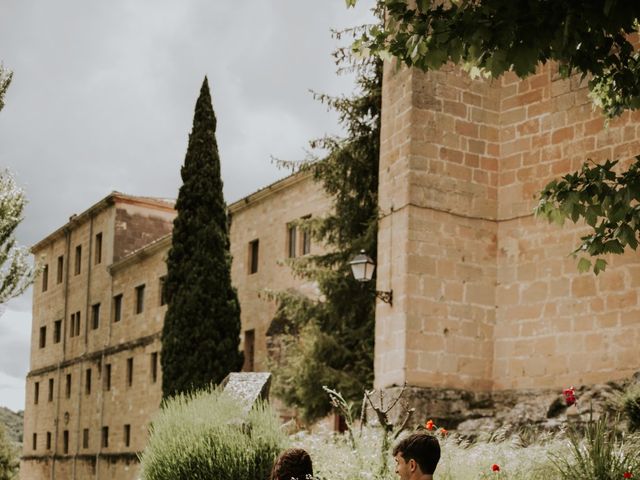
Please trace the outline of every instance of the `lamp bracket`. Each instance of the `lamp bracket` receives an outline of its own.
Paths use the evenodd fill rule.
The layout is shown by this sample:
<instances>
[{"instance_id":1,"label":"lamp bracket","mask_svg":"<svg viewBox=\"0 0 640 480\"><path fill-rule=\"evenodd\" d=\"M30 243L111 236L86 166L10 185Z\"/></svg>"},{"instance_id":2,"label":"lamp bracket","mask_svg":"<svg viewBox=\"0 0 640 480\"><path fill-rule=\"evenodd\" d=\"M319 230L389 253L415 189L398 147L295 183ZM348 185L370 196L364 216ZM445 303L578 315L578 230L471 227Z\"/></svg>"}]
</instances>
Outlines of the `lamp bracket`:
<instances>
[{"instance_id":1,"label":"lamp bracket","mask_svg":"<svg viewBox=\"0 0 640 480\"><path fill-rule=\"evenodd\" d=\"M380 291L376 290L375 293L376 297L378 298L385 303L392 305L393 297L393 292L392 290L388 291Z\"/></svg>"}]
</instances>

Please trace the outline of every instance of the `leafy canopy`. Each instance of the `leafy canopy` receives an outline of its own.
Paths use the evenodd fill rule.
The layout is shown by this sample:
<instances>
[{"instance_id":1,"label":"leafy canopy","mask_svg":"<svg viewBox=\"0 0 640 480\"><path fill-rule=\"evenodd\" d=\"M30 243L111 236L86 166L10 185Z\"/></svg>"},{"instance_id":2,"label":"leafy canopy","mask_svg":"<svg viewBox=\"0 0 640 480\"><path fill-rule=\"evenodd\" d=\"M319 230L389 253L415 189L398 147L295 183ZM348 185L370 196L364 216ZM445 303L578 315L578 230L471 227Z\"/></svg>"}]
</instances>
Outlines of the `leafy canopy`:
<instances>
[{"instance_id":1,"label":"leafy canopy","mask_svg":"<svg viewBox=\"0 0 640 480\"><path fill-rule=\"evenodd\" d=\"M385 58L395 57L408 66L413 66L423 70L437 69L449 61L461 64L474 73L482 73L496 77L512 69L520 77L534 73L538 62L557 61L564 77L576 72L590 76L589 85L594 98L608 116L614 116L626 109L640 109L640 57L630 41L629 35L637 31L640 14L640 2L615 0L593 0L563 1L531 0L524 2L509 0L453 0L449 2L426 0L378 0L388 15L384 26L373 26L353 44L357 52L370 51ZM346 0L347 6L354 6L358 0Z\"/></svg>"},{"instance_id":2,"label":"leafy canopy","mask_svg":"<svg viewBox=\"0 0 640 480\"><path fill-rule=\"evenodd\" d=\"M353 279L349 262L362 248L375 257L377 249L377 199L382 67L381 60L372 58L357 62L343 49L335 53L340 72L356 70L357 93L349 97L334 97L316 94L316 98L337 112L346 134L343 138L326 136L311 142L312 147L326 153L305 166L333 199L333 212L325 217L301 222L301 228L312 229L315 239L327 247L328 253L304 256L291 262L294 272L303 278L316 282L321 295L320 299L309 298L294 292L278 292L279 310L274 321L286 324L283 361L275 368L275 392L290 405L296 406L305 420L312 421L329 414L331 407L322 388L326 385L342 392L346 399L357 404L362 400L362 390L371 386L373 379L373 357L375 310L375 291L372 285L363 285Z\"/></svg>"},{"instance_id":3,"label":"leafy canopy","mask_svg":"<svg viewBox=\"0 0 640 480\"><path fill-rule=\"evenodd\" d=\"M26 199L23 190L19 188L11 173L5 170L0 172L0 305L19 295L33 282L35 271L28 262L28 253L25 248L18 246L14 235L17 227L23 218L23 212L26 205ZM4 105L4 98L12 78L12 72L8 72L0 64L0 111Z\"/></svg>"},{"instance_id":4,"label":"leafy canopy","mask_svg":"<svg viewBox=\"0 0 640 480\"><path fill-rule=\"evenodd\" d=\"M354 44L354 49L364 53L370 51L384 58L396 57L400 62L423 70L436 69L449 61L460 64L472 74L496 77L510 70L521 78L535 72L539 63L557 61L560 73L564 78L576 73L587 79L593 101L610 118L640 107L640 54L634 46L638 41L640 2L613 0L589 0L565 1L531 0L524 2L509 0L452 0L448 2L425 0L379 0L378 4L387 11L386 25L370 27ZM610 253L621 254L627 247L635 250L638 245L638 187L640 180L640 157L625 171L615 174L618 160L599 165L587 161L581 170L549 183L541 193L536 213L561 225L567 218L575 222L584 220L591 229L583 238L574 255L584 254L595 257ZM583 255L578 264L579 271L592 270L597 274L606 268L606 260L599 258L592 261ZM346 0L347 6L354 6L358 0Z\"/></svg>"}]
</instances>

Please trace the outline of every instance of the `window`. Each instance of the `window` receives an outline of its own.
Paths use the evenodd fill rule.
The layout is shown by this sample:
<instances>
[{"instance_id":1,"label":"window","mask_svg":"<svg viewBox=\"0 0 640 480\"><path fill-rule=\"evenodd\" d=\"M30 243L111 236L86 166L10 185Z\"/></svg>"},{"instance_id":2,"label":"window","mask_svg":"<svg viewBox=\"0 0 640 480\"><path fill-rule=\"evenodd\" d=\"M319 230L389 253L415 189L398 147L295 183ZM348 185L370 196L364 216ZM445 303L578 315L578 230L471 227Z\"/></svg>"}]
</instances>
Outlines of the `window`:
<instances>
[{"instance_id":1,"label":"window","mask_svg":"<svg viewBox=\"0 0 640 480\"><path fill-rule=\"evenodd\" d=\"M135 289L135 313L138 314L143 312L144 308L144 298L145 284L138 286Z\"/></svg>"},{"instance_id":2,"label":"window","mask_svg":"<svg viewBox=\"0 0 640 480\"><path fill-rule=\"evenodd\" d=\"M244 340L244 366L243 370L248 372L254 371L255 367L254 359L255 343L255 330L251 329L245 331Z\"/></svg>"},{"instance_id":3,"label":"window","mask_svg":"<svg viewBox=\"0 0 640 480\"><path fill-rule=\"evenodd\" d=\"M51 432L46 432L46 448L47 450L51 450L51 446L52 436Z\"/></svg>"},{"instance_id":4,"label":"window","mask_svg":"<svg viewBox=\"0 0 640 480\"><path fill-rule=\"evenodd\" d=\"M90 429L86 428L84 429L83 430L83 438L82 445L83 449L85 449L89 448L89 430Z\"/></svg>"},{"instance_id":5,"label":"window","mask_svg":"<svg viewBox=\"0 0 640 480\"><path fill-rule=\"evenodd\" d=\"M80 333L80 313L79 311L75 313L72 313L71 318L70 332L69 335L71 337L78 336Z\"/></svg>"},{"instance_id":6,"label":"window","mask_svg":"<svg viewBox=\"0 0 640 480\"><path fill-rule=\"evenodd\" d=\"M152 384L157 382L158 372L158 354L157 352L153 352L150 356L150 364L151 380Z\"/></svg>"},{"instance_id":7,"label":"window","mask_svg":"<svg viewBox=\"0 0 640 480\"><path fill-rule=\"evenodd\" d=\"M105 364L104 368L103 377L103 388L106 392L107 391L111 389L111 364Z\"/></svg>"},{"instance_id":8,"label":"window","mask_svg":"<svg viewBox=\"0 0 640 480\"><path fill-rule=\"evenodd\" d=\"M249 243L249 273L252 274L256 273L258 271L259 249L259 240L257 239Z\"/></svg>"},{"instance_id":9,"label":"window","mask_svg":"<svg viewBox=\"0 0 640 480\"><path fill-rule=\"evenodd\" d=\"M308 226L302 229L302 255L306 255L311 253L311 232ZM303 217L302 216L303 220L307 220L311 218L309 214L308 216Z\"/></svg>"},{"instance_id":10,"label":"window","mask_svg":"<svg viewBox=\"0 0 640 480\"><path fill-rule=\"evenodd\" d=\"M131 357L127 359L126 376L126 378L127 386L131 387L132 386L133 378L133 358Z\"/></svg>"},{"instance_id":11,"label":"window","mask_svg":"<svg viewBox=\"0 0 640 480\"><path fill-rule=\"evenodd\" d=\"M62 331L62 320L58 320L54 322L54 340L53 338L54 343L60 343L61 339Z\"/></svg>"},{"instance_id":12,"label":"window","mask_svg":"<svg viewBox=\"0 0 640 480\"><path fill-rule=\"evenodd\" d=\"M50 378L48 382L48 402L52 402L53 401L54 393L54 379L52 378Z\"/></svg>"},{"instance_id":13,"label":"window","mask_svg":"<svg viewBox=\"0 0 640 480\"><path fill-rule=\"evenodd\" d=\"M35 450L37 449L37 433L33 433L32 440L32 449Z\"/></svg>"},{"instance_id":14,"label":"window","mask_svg":"<svg viewBox=\"0 0 640 480\"><path fill-rule=\"evenodd\" d=\"M296 248L297 230L296 225L288 225L288 258L296 258Z\"/></svg>"},{"instance_id":15,"label":"window","mask_svg":"<svg viewBox=\"0 0 640 480\"><path fill-rule=\"evenodd\" d=\"M124 441L125 447L129 447L130 446L131 434L131 427L129 424L125 424L124 427Z\"/></svg>"},{"instance_id":16,"label":"window","mask_svg":"<svg viewBox=\"0 0 640 480\"><path fill-rule=\"evenodd\" d=\"M39 401L39 390L40 390L39 386L40 386L39 382L35 382L34 387L34 404L36 404L37 405Z\"/></svg>"},{"instance_id":17,"label":"window","mask_svg":"<svg viewBox=\"0 0 640 480\"><path fill-rule=\"evenodd\" d=\"M42 326L41 328L40 326L39 343L39 347L41 348L45 348L46 344L46 326Z\"/></svg>"},{"instance_id":18,"label":"window","mask_svg":"<svg viewBox=\"0 0 640 480\"><path fill-rule=\"evenodd\" d=\"M122 313L122 300L123 296L124 295L120 294L113 297L113 310L114 314L113 321L118 323L121 319Z\"/></svg>"},{"instance_id":19,"label":"window","mask_svg":"<svg viewBox=\"0 0 640 480\"><path fill-rule=\"evenodd\" d=\"M91 393L91 388L92 372L91 368L90 368L86 370L85 375L85 391L86 395L92 394Z\"/></svg>"},{"instance_id":20,"label":"window","mask_svg":"<svg viewBox=\"0 0 640 480\"><path fill-rule=\"evenodd\" d=\"M164 287L166 279L166 276L162 276L159 280L159 288L160 306L163 306L167 304Z\"/></svg>"},{"instance_id":21,"label":"window","mask_svg":"<svg viewBox=\"0 0 640 480\"><path fill-rule=\"evenodd\" d=\"M102 447L104 448L108 448L109 444L109 427L107 426L103 426L102 429Z\"/></svg>"},{"instance_id":22,"label":"window","mask_svg":"<svg viewBox=\"0 0 640 480\"><path fill-rule=\"evenodd\" d=\"M64 430L63 433L63 452L64 454L68 454L69 452L69 432L68 430Z\"/></svg>"},{"instance_id":23,"label":"window","mask_svg":"<svg viewBox=\"0 0 640 480\"><path fill-rule=\"evenodd\" d=\"M67 399L71 398L72 378L71 374L67 374L66 376L65 393Z\"/></svg>"},{"instance_id":24,"label":"window","mask_svg":"<svg viewBox=\"0 0 640 480\"><path fill-rule=\"evenodd\" d=\"M42 273L42 292L46 292L48 288L48 271L49 267L48 264L45 264Z\"/></svg>"},{"instance_id":25,"label":"window","mask_svg":"<svg viewBox=\"0 0 640 480\"><path fill-rule=\"evenodd\" d=\"M57 284L58 284L62 283L63 279L63 274L64 260L63 256L59 256L57 260Z\"/></svg>"},{"instance_id":26,"label":"window","mask_svg":"<svg viewBox=\"0 0 640 480\"><path fill-rule=\"evenodd\" d=\"M94 330L99 328L100 316L100 303L99 303L92 305L92 329L95 329Z\"/></svg>"},{"instance_id":27,"label":"window","mask_svg":"<svg viewBox=\"0 0 640 480\"><path fill-rule=\"evenodd\" d=\"M75 275L79 275L81 272L81 265L82 249L82 245L77 245L75 251Z\"/></svg>"},{"instance_id":28,"label":"window","mask_svg":"<svg viewBox=\"0 0 640 480\"><path fill-rule=\"evenodd\" d=\"M95 252L94 263L96 264L100 264L102 260L102 233L98 233L95 237Z\"/></svg>"}]
</instances>

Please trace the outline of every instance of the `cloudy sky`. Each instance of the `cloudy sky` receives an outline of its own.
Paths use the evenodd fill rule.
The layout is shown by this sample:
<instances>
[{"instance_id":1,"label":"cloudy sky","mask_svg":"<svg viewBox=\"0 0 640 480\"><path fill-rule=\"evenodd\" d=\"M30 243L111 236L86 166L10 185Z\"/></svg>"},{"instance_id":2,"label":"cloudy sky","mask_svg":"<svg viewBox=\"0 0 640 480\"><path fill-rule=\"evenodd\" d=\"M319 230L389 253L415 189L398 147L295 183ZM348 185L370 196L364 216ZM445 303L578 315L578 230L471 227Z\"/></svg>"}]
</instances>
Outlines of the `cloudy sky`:
<instances>
[{"instance_id":1,"label":"cloudy sky","mask_svg":"<svg viewBox=\"0 0 640 480\"><path fill-rule=\"evenodd\" d=\"M218 125L217 133L227 202L232 202L287 174L270 162L272 157L295 160L304 158L308 139L327 133L339 133L336 117L311 97L309 89L334 94L352 92L352 78L337 77L330 53L338 44L330 36L330 28L342 28L372 21L369 10L374 0L360 0L357 9L347 10L344 0L112 0L106 3L95 0L0 0L0 61L15 74L0 116L0 167L11 169L30 200L17 239L27 247L65 223L71 214L80 212L113 190L140 195L175 197L180 184L179 169L184 157L195 102L204 74L209 78ZM4 306L0 321L0 404L16 410L24 408L24 378L29 368L29 341L31 321L31 291Z\"/></svg>"}]
</instances>

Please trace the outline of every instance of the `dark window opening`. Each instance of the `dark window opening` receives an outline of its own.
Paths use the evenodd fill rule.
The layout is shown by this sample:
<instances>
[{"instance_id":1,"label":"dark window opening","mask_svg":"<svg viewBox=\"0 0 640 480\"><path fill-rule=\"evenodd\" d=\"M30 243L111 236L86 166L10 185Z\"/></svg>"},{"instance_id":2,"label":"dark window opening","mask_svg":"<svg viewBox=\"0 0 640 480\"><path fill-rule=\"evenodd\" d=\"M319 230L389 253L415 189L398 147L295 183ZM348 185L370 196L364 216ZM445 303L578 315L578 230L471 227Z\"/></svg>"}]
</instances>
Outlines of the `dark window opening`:
<instances>
[{"instance_id":1,"label":"dark window opening","mask_svg":"<svg viewBox=\"0 0 640 480\"><path fill-rule=\"evenodd\" d=\"M113 300L114 317L113 320L114 322L118 322L121 320L122 316L122 303L123 295L119 294L115 296L114 295Z\"/></svg>"},{"instance_id":2,"label":"dark window opening","mask_svg":"<svg viewBox=\"0 0 640 480\"><path fill-rule=\"evenodd\" d=\"M248 372L254 371L255 367L255 330L251 329L245 331L244 340L244 366L243 370Z\"/></svg>"},{"instance_id":3,"label":"dark window opening","mask_svg":"<svg viewBox=\"0 0 640 480\"><path fill-rule=\"evenodd\" d=\"M71 397L72 379L72 378L71 374L67 374L66 377L65 394L67 399Z\"/></svg>"},{"instance_id":4,"label":"dark window opening","mask_svg":"<svg viewBox=\"0 0 640 480\"><path fill-rule=\"evenodd\" d=\"M95 264L100 264L102 260L102 233L98 233L95 237L95 255L94 260Z\"/></svg>"},{"instance_id":5,"label":"dark window opening","mask_svg":"<svg viewBox=\"0 0 640 480\"><path fill-rule=\"evenodd\" d=\"M257 273L258 269L259 253L259 240L257 239L250 242L249 247L249 270L250 274Z\"/></svg>"},{"instance_id":6,"label":"dark window opening","mask_svg":"<svg viewBox=\"0 0 640 480\"><path fill-rule=\"evenodd\" d=\"M63 279L63 274L64 260L63 256L59 256L57 260L57 282L58 284L62 283Z\"/></svg>"},{"instance_id":7,"label":"dark window opening","mask_svg":"<svg viewBox=\"0 0 640 480\"><path fill-rule=\"evenodd\" d=\"M41 328L40 326L39 341L39 347L41 348L45 348L46 344L46 326L42 326Z\"/></svg>"},{"instance_id":8,"label":"dark window opening","mask_svg":"<svg viewBox=\"0 0 640 480\"><path fill-rule=\"evenodd\" d=\"M159 280L159 286L160 306L164 306L167 302L165 292L165 286L166 276L162 276Z\"/></svg>"},{"instance_id":9,"label":"dark window opening","mask_svg":"<svg viewBox=\"0 0 640 480\"><path fill-rule=\"evenodd\" d=\"M132 357L127 359L126 376L127 386L131 387L132 386L133 378L133 359Z\"/></svg>"},{"instance_id":10,"label":"dark window opening","mask_svg":"<svg viewBox=\"0 0 640 480\"><path fill-rule=\"evenodd\" d=\"M62 320L58 320L54 322L54 340L53 338L54 343L60 343L62 334Z\"/></svg>"},{"instance_id":11,"label":"dark window opening","mask_svg":"<svg viewBox=\"0 0 640 480\"><path fill-rule=\"evenodd\" d=\"M46 292L48 288L48 274L49 268L48 264L45 264L42 273L42 292Z\"/></svg>"},{"instance_id":12,"label":"dark window opening","mask_svg":"<svg viewBox=\"0 0 640 480\"><path fill-rule=\"evenodd\" d=\"M105 364L104 368L103 377L103 388L106 392L107 391L111 389L111 364Z\"/></svg>"},{"instance_id":13,"label":"dark window opening","mask_svg":"<svg viewBox=\"0 0 640 480\"><path fill-rule=\"evenodd\" d=\"M91 315L92 321L92 329L95 329L94 330L99 328L100 318L100 303L99 303L92 305L92 311Z\"/></svg>"},{"instance_id":14,"label":"dark window opening","mask_svg":"<svg viewBox=\"0 0 640 480\"><path fill-rule=\"evenodd\" d=\"M46 449L49 450L51 449L52 440L52 436L51 432L46 432Z\"/></svg>"},{"instance_id":15,"label":"dark window opening","mask_svg":"<svg viewBox=\"0 0 640 480\"><path fill-rule=\"evenodd\" d=\"M63 452L64 454L68 454L69 452L69 432L68 430L64 430L63 433Z\"/></svg>"},{"instance_id":16,"label":"dark window opening","mask_svg":"<svg viewBox=\"0 0 640 480\"><path fill-rule=\"evenodd\" d=\"M109 427L103 425L102 430L102 447L104 448L108 448L109 444Z\"/></svg>"},{"instance_id":17,"label":"dark window opening","mask_svg":"<svg viewBox=\"0 0 640 480\"><path fill-rule=\"evenodd\" d=\"M83 438L82 445L83 449L85 449L89 448L89 430L90 429L86 428L84 429L83 430Z\"/></svg>"},{"instance_id":18,"label":"dark window opening","mask_svg":"<svg viewBox=\"0 0 640 480\"><path fill-rule=\"evenodd\" d=\"M85 391L86 395L92 394L91 393L92 373L92 372L91 368L90 368L86 370L85 375Z\"/></svg>"},{"instance_id":19,"label":"dark window opening","mask_svg":"<svg viewBox=\"0 0 640 480\"><path fill-rule=\"evenodd\" d=\"M157 352L152 352L150 358L151 383L156 383L158 375L158 354Z\"/></svg>"},{"instance_id":20,"label":"dark window opening","mask_svg":"<svg viewBox=\"0 0 640 480\"><path fill-rule=\"evenodd\" d=\"M129 447L130 446L131 434L131 427L129 424L125 424L124 427L124 441L125 447Z\"/></svg>"},{"instance_id":21,"label":"dark window opening","mask_svg":"<svg viewBox=\"0 0 640 480\"><path fill-rule=\"evenodd\" d=\"M135 304L135 313L138 314L142 313L144 309L144 300L145 284L138 286L135 289L135 295L136 299Z\"/></svg>"},{"instance_id":22,"label":"dark window opening","mask_svg":"<svg viewBox=\"0 0 640 480\"><path fill-rule=\"evenodd\" d=\"M79 275L81 272L81 265L82 249L82 245L77 245L75 251L75 269L74 271L75 275Z\"/></svg>"},{"instance_id":23,"label":"dark window opening","mask_svg":"<svg viewBox=\"0 0 640 480\"><path fill-rule=\"evenodd\" d=\"M52 402L54 397L54 379L52 378L50 378L48 382L48 402Z\"/></svg>"},{"instance_id":24,"label":"dark window opening","mask_svg":"<svg viewBox=\"0 0 640 480\"><path fill-rule=\"evenodd\" d=\"M35 382L34 387L34 404L38 404L39 400L39 390L40 390L39 386L40 386L39 382Z\"/></svg>"},{"instance_id":25,"label":"dark window opening","mask_svg":"<svg viewBox=\"0 0 640 480\"><path fill-rule=\"evenodd\" d=\"M33 433L32 440L32 449L35 450L37 449L37 433Z\"/></svg>"}]
</instances>

